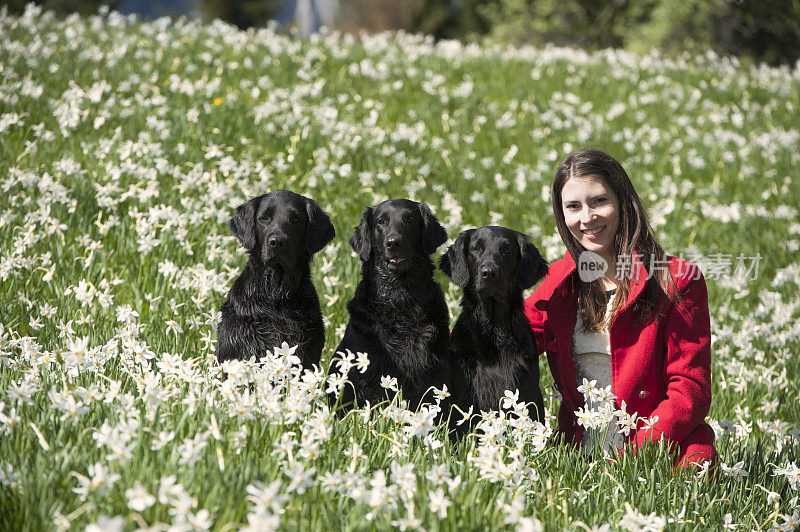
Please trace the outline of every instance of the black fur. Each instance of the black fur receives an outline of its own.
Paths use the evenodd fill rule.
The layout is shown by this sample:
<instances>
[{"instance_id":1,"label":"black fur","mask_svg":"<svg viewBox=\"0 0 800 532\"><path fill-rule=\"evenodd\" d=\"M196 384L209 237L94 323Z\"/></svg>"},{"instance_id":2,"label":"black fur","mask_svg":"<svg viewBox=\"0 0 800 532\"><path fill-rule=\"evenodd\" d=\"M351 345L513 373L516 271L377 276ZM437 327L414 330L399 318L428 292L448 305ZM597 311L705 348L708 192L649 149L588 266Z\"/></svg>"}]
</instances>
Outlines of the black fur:
<instances>
[{"instance_id":1,"label":"black fur","mask_svg":"<svg viewBox=\"0 0 800 532\"><path fill-rule=\"evenodd\" d=\"M324 330L319 301L311 280L309 263L312 255L322 249L336 234L328 217L314 200L288 191L276 191L254 198L238 207L229 225L231 231L246 249L249 256L245 269L235 281L221 309L222 316L218 331L216 355L220 362L230 359L260 359L266 352L286 342L291 346L299 345L296 353L306 369L318 363L324 344Z\"/></svg>"},{"instance_id":2,"label":"black fur","mask_svg":"<svg viewBox=\"0 0 800 532\"><path fill-rule=\"evenodd\" d=\"M462 311L453 329L448 352L451 365L455 401L464 412L472 406L475 412L497 410L506 390L519 390L519 402L530 403L529 414L532 420L543 420L543 400L539 385L538 359L533 333L523 310L522 292L536 283L547 273L548 265L536 248L524 234L502 227L483 227L462 232L441 259L440 268L457 285L463 288Z\"/></svg>"},{"instance_id":3,"label":"black fur","mask_svg":"<svg viewBox=\"0 0 800 532\"><path fill-rule=\"evenodd\" d=\"M449 315L441 288L433 278L434 265L429 255L448 238L446 233L427 205L403 199L386 201L364 211L349 243L362 260L362 278L348 307L350 318L342 341L336 351L367 352L371 363L364 374L353 368L347 376L353 387L346 385L341 398L342 404L349 405L356 399L362 406L366 400L374 405L387 399L387 392L380 384L383 375L396 377L410 408L415 409L422 401L433 402L429 386L440 388L447 382L446 355Z\"/></svg>"}]
</instances>

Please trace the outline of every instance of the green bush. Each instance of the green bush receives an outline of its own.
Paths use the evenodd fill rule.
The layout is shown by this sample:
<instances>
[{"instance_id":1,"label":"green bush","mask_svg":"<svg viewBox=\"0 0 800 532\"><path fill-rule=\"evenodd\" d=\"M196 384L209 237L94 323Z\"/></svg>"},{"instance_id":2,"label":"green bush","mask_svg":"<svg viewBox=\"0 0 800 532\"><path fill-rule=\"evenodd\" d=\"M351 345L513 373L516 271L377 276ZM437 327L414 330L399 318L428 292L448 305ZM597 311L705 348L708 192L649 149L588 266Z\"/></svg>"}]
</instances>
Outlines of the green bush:
<instances>
[{"instance_id":1,"label":"green bush","mask_svg":"<svg viewBox=\"0 0 800 532\"><path fill-rule=\"evenodd\" d=\"M624 46L631 27L635 27L646 21L657 0L648 0L632 3L625 0L606 0L600 1L578 0L571 1L549 0L502 0L481 5L481 12L490 22L491 29L490 36L493 40L518 44L528 43L537 44L552 43L564 46L577 46L592 49Z\"/></svg>"},{"instance_id":2,"label":"green bush","mask_svg":"<svg viewBox=\"0 0 800 532\"><path fill-rule=\"evenodd\" d=\"M702 53L710 49L721 55L733 55L771 64L792 64L800 57L800 0L780 0L773 2L714 0L645 0L638 2L623 0L590 1L586 0L498 0L482 3L477 8L490 27L489 39L502 43L542 45L547 42L565 46L578 46L591 50L611 47L628 49L642 53L654 48L673 54L685 52Z\"/></svg>"}]
</instances>

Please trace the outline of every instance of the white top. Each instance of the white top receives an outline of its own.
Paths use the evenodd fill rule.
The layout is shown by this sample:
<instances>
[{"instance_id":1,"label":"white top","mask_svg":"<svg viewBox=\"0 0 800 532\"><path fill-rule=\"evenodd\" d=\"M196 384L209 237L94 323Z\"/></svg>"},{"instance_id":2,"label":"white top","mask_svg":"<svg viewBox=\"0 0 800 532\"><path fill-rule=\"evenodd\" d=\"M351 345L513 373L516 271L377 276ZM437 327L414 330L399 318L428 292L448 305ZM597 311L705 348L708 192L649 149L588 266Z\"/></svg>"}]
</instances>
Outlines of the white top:
<instances>
[{"instance_id":1,"label":"white top","mask_svg":"<svg viewBox=\"0 0 800 532\"><path fill-rule=\"evenodd\" d=\"M596 332L585 330L581 316L578 311L573 335L572 354L576 372L576 385L581 386L584 378L590 381L596 381L595 389L602 389L612 385L610 334L607 326ZM595 448L607 450L613 447L620 450L624 444L623 436L618 432L616 415L610 423L600 427L585 430L581 444L582 452L589 453ZM595 410L609 408L614 409L614 403L606 400L587 401L585 408ZM606 310L607 318L613 306L616 295L616 291L609 291L609 299Z\"/></svg>"}]
</instances>

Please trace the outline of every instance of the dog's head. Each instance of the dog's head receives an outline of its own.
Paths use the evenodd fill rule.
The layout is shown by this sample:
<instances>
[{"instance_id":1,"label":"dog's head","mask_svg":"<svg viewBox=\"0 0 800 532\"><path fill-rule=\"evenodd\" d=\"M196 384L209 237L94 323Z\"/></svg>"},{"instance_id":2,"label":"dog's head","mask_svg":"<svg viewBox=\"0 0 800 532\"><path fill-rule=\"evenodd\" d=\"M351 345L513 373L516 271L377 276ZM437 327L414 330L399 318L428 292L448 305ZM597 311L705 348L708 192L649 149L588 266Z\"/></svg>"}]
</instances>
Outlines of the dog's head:
<instances>
[{"instance_id":1,"label":"dog's head","mask_svg":"<svg viewBox=\"0 0 800 532\"><path fill-rule=\"evenodd\" d=\"M455 284L463 288L473 289L481 298L506 296L512 294L517 289L521 291L530 288L546 275L549 265L526 235L504 227L486 226L461 232L445 254L441 257L440 268Z\"/></svg>"},{"instance_id":2,"label":"dog's head","mask_svg":"<svg viewBox=\"0 0 800 532\"><path fill-rule=\"evenodd\" d=\"M308 257L322 249L335 235L335 230L328 217L314 200L292 192L280 190L268 193L257 197L239 206L229 224L230 230L252 257L268 266L280 266L284 268L292 268L302 257Z\"/></svg>"},{"instance_id":3,"label":"dog's head","mask_svg":"<svg viewBox=\"0 0 800 532\"><path fill-rule=\"evenodd\" d=\"M396 199L382 202L376 206L365 209L349 243L363 262L373 260L377 268L393 273L407 272L416 268L421 263L429 260L428 256L447 240L447 234L431 210L426 204L404 199Z\"/></svg>"}]
</instances>

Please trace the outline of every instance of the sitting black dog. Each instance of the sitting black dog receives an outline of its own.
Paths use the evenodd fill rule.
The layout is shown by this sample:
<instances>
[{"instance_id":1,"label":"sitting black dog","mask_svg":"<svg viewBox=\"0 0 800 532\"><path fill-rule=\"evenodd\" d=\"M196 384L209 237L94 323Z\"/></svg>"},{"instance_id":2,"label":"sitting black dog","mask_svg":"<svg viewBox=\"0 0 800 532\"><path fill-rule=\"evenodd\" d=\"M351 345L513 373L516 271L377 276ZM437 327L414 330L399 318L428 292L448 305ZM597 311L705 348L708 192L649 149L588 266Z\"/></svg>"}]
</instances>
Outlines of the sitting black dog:
<instances>
[{"instance_id":1,"label":"sitting black dog","mask_svg":"<svg viewBox=\"0 0 800 532\"><path fill-rule=\"evenodd\" d=\"M441 389L447 378L446 352L449 332L449 314L440 285L433 279L434 265L430 256L447 238L447 234L427 205L404 199L397 199L383 202L364 211L349 243L362 260L362 278L348 307L350 318L337 352L367 352L370 363L365 374L353 367L347 376L351 384L346 384L340 398L343 405L352 406L355 398L362 406L366 400L373 404L386 400L388 391L381 386L381 376L395 377L410 408L415 409L422 402L433 402L431 385Z\"/></svg>"},{"instance_id":2,"label":"sitting black dog","mask_svg":"<svg viewBox=\"0 0 800 532\"><path fill-rule=\"evenodd\" d=\"M530 403L528 410L531 419L541 421L543 417L543 400L539 385L539 368L534 336L523 310L522 291L534 285L548 272L548 264L526 235L503 227L482 227L461 232L440 261L440 268L457 285L463 288L462 311L452 331L448 353L453 374L454 400L462 410L467 411L472 407L474 412L497 410L506 390L519 390L519 402Z\"/></svg>"},{"instance_id":3,"label":"sitting black dog","mask_svg":"<svg viewBox=\"0 0 800 532\"><path fill-rule=\"evenodd\" d=\"M309 264L311 256L322 249L336 234L328 217L315 201L289 191L274 191L252 199L238 207L229 225L230 229L248 252L249 258L244 270L234 283L221 310L216 356L220 362L230 359L260 359L266 352L286 342L291 346L298 345L295 355L301 359L304 369L318 364L324 344L324 329L318 296L311 281Z\"/></svg>"}]
</instances>

